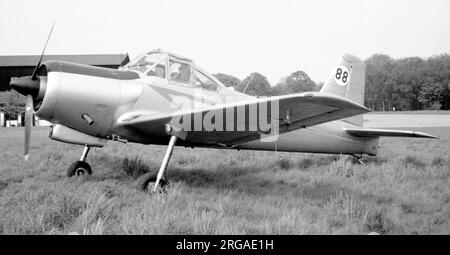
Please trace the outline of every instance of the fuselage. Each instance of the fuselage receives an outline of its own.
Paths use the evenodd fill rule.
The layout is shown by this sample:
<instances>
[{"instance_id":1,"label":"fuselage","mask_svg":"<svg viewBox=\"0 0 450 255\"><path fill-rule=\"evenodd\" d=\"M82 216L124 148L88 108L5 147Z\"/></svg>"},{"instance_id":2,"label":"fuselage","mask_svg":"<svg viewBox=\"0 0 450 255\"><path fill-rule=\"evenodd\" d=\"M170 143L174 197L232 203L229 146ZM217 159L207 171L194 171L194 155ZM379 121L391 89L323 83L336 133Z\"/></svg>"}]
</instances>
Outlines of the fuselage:
<instances>
[{"instance_id":1,"label":"fuselage","mask_svg":"<svg viewBox=\"0 0 450 255\"><path fill-rule=\"evenodd\" d=\"M259 140L254 141L238 146L242 149L296 152L320 153L335 154L366 154L374 156L377 154L379 143L379 138L363 138L350 135L345 132L344 127L352 126L352 124L340 120L338 121L333 121L280 134L276 142L269 143Z\"/></svg>"},{"instance_id":2,"label":"fuselage","mask_svg":"<svg viewBox=\"0 0 450 255\"><path fill-rule=\"evenodd\" d=\"M185 84L158 77L141 76L129 71L108 70L65 63L54 62L46 64L47 72L45 95L36 111L37 116L56 124L65 126L90 136L108 140L119 138L126 141L147 144L167 144L170 137L165 130L166 120L141 129L132 129L117 125L119 117L127 112L151 114L157 115L168 114L188 108L199 108L254 99L253 97L228 89L222 85L216 90L198 88ZM179 140L178 146L279 151L323 153L362 154L376 155L378 147L378 138L363 138L350 135L345 132L344 127L353 125L344 121L332 121L321 124L291 131L277 135L276 139L269 139L263 136L259 139L233 146L225 146L221 144L213 144L200 141Z\"/></svg>"}]
</instances>

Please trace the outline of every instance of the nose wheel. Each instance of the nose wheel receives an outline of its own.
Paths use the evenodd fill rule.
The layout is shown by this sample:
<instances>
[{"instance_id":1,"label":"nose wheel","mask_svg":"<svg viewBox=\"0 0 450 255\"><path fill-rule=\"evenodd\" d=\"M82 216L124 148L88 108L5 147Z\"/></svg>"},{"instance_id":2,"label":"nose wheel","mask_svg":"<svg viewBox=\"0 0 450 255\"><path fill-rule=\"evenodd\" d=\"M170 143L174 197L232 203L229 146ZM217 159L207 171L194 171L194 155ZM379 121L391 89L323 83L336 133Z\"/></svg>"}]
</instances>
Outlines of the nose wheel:
<instances>
[{"instance_id":1,"label":"nose wheel","mask_svg":"<svg viewBox=\"0 0 450 255\"><path fill-rule=\"evenodd\" d=\"M90 148L89 146L85 146L83 153L79 161L76 161L70 165L67 171L67 175L68 177L77 176L90 175L92 174L92 170L90 166L86 161L87 156L89 152Z\"/></svg>"},{"instance_id":2,"label":"nose wheel","mask_svg":"<svg viewBox=\"0 0 450 255\"><path fill-rule=\"evenodd\" d=\"M83 161L76 161L70 165L67 171L67 175L68 177L77 176L90 175L92 174L92 170L89 164Z\"/></svg>"}]
</instances>

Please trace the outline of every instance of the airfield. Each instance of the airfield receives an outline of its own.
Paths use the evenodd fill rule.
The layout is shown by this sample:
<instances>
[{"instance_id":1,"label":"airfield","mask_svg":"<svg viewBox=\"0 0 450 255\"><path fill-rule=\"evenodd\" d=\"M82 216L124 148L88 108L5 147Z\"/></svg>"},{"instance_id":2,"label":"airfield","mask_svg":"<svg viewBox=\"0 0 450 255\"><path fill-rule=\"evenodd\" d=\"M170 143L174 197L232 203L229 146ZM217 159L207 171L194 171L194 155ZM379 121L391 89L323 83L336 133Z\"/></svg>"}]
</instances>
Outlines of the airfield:
<instances>
[{"instance_id":1,"label":"airfield","mask_svg":"<svg viewBox=\"0 0 450 255\"><path fill-rule=\"evenodd\" d=\"M83 147L59 143L47 138L48 128L33 128L30 161L23 162L23 128L0 128L0 234L67 234L73 232L81 234L366 234L372 232L383 234L450 234L450 112L412 112L408 113L372 113L365 116L364 126L386 128L388 123L394 128L406 127L436 135L441 139L381 138L378 157L368 157L365 165L357 164L353 157L336 155L205 149L193 149L176 147L167 172L171 185L166 194L149 194L136 190L136 178L150 169L157 170L165 151L165 146L129 144L110 142L102 149L93 149L88 158L94 172L91 176L67 179L66 170L69 164L80 157Z\"/></svg>"}]
</instances>

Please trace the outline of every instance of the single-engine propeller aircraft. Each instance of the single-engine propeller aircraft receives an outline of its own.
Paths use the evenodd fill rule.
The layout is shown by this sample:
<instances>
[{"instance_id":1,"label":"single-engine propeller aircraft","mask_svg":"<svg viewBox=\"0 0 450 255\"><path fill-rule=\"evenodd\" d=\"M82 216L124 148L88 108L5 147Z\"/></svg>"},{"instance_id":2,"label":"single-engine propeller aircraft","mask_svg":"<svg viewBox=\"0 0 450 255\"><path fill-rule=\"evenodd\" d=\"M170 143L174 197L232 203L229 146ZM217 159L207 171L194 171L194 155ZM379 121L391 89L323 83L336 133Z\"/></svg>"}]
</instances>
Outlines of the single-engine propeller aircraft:
<instances>
[{"instance_id":1,"label":"single-engine propeller aircraft","mask_svg":"<svg viewBox=\"0 0 450 255\"><path fill-rule=\"evenodd\" d=\"M25 159L29 156L31 124L33 114L52 123L49 137L54 140L85 146L81 158L68 168L67 176L91 174L92 170L86 160L91 147L102 147L108 140L146 144L169 144L159 170L139 177L138 186L145 191L154 181L153 190L168 184L165 171L175 145L179 146L299 152L346 154L358 157L377 154L380 136L393 136L435 138L426 133L398 130L370 129L362 127L362 114L371 111L364 106L365 66L361 60L349 54L343 55L327 82L320 91L262 98L247 95L225 86L213 76L189 59L161 50L155 50L143 54L118 70L58 61L41 62L46 46L32 75L18 78L11 78L10 87L26 97L25 136Z\"/></svg>"}]
</instances>

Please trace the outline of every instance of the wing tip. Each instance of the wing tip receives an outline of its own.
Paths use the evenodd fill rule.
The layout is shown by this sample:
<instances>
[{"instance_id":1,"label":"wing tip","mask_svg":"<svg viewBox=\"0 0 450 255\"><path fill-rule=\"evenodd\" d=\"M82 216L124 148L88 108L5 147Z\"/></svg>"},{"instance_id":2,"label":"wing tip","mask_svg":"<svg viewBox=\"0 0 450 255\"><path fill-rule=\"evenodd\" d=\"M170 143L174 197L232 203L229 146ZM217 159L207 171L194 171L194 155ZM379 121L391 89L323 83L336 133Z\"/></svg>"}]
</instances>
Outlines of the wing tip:
<instances>
[{"instance_id":1,"label":"wing tip","mask_svg":"<svg viewBox=\"0 0 450 255\"><path fill-rule=\"evenodd\" d=\"M424 138L439 139L441 139L437 136L436 136L422 132L414 132L414 135L417 137Z\"/></svg>"},{"instance_id":2,"label":"wing tip","mask_svg":"<svg viewBox=\"0 0 450 255\"><path fill-rule=\"evenodd\" d=\"M367 128L369 129L363 128L344 128L345 132L349 133L350 135L368 137L403 137L422 138L441 139L438 137L427 133L416 131L395 130L387 129L376 129L378 128L373 129Z\"/></svg>"}]
</instances>

